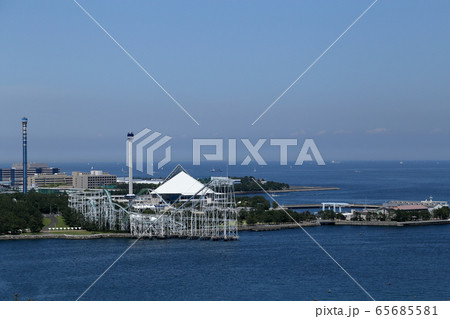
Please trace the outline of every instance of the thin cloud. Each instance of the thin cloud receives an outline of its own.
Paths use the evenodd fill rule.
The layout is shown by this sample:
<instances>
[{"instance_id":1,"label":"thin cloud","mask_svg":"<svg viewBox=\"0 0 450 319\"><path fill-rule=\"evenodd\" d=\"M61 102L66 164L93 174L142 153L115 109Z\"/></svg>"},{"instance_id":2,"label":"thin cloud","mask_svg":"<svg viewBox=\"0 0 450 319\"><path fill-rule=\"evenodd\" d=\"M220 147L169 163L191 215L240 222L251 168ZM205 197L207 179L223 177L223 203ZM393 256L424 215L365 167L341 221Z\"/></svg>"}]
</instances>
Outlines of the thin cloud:
<instances>
[{"instance_id":1,"label":"thin cloud","mask_svg":"<svg viewBox=\"0 0 450 319\"><path fill-rule=\"evenodd\" d=\"M429 132L432 134L437 134L442 132L443 131L439 128L436 128L434 129Z\"/></svg>"},{"instance_id":2,"label":"thin cloud","mask_svg":"<svg viewBox=\"0 0 450 319\"><path fill-rule=\"evenodd\" d=\"M325 130L322 130L318 131L315 135L317 136L324 135L328 132Z\"/></svg>"},{"instance_id":3,"label":"thin cloud","mask_svg":"<svg viewBox=\"0 0 450 319\"><path fill-rule=\"evenodd\" d=\"M379 134L384 133L388 131L387 128L374 128L376 129L367 130L366 133L371 134Z\"/></svg>"},{"instance_id":4,"label":"thin cloud","mask_svg":"<svg viewBox=\"0 0 450 319\"><path fill-rule=\"evenodd\" d=\"M337 130L333 132L333 134L338 135L349 133L351 132L345 130L341 129L342 130Z\"/></svg>"},{"instance_id":5,"label":"thin cloud","mask_svg":"<svg viewBox=\"0 0 450 319\"><path fill-rule=\"evenodd\" d=\"M293 132L289 135L292 137L296 137L304 135L306 135L306 131L304 130L298 130Z\"/></svg>"}]
</instances>

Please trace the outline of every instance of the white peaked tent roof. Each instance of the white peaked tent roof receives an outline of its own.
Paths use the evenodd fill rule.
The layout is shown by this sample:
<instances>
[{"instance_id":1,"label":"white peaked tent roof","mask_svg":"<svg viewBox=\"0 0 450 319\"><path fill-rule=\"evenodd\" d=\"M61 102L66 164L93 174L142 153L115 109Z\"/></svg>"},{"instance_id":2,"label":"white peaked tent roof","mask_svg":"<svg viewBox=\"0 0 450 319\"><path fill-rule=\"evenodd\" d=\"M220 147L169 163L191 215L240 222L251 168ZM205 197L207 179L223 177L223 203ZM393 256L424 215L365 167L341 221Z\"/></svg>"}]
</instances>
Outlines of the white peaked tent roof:
<instances>
[{"instance_id":1,"label":"white peaked tent roof","mask_svg":"<svg viewBox=\"0 0 450 319\"><path fill-rule=\"evenodd\" d=\"M198 193L198 195L202 195L206 193L213 193L213 191L205 186L200 182L195 179L183 171L182 171L164 183L153 191L152 193L163 194L180 194L184 196L192 196Z\"/></svg>"}]
</instances>

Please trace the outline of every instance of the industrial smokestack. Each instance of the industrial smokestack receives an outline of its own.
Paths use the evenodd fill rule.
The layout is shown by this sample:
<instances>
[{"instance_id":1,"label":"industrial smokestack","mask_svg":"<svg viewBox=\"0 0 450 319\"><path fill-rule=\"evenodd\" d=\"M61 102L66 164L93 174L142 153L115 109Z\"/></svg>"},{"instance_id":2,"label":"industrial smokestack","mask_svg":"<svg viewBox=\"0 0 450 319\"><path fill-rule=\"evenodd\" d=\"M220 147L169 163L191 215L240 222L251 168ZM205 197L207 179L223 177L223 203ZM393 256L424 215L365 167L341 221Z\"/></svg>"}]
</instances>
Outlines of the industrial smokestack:
<instances>
[{"instance_id":1,"label":"industrial smokestack","mask_svg":"<svg viewBox=\"0 0 450 319\"><path fill-rule=\"evenodd\" d=\"M27 126L28 120L25 116L22 119L22 128L23 148L23 193L26 194L27 192Z\"/></svg>"},{"instance_id":2,"label":"industrial smokestack","mask_svg":"<svg viewBox=\"0 0 450 319\"><path fill-rule=\"evenodd\" d=\"M135 196L133 193L133 144L134 134L130 132L130 133L127 134L127 162L129 169L129 176L128 180L129 184L129 191L126 197L130 199L130 202Z\"/></svg>"}]
</instances>

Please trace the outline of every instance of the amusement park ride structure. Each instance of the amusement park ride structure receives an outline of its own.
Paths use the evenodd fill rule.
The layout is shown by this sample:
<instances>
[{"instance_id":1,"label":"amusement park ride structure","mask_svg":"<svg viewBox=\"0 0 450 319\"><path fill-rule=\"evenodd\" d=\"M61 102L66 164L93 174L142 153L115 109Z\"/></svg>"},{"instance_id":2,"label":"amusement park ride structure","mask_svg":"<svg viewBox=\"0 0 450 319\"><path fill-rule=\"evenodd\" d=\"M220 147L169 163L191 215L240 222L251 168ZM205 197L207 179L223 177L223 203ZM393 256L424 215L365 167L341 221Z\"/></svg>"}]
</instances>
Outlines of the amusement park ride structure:
<instances>
[{"instance_id":1,"label":"amusement park ride structure","mask_svg":"<svg viewBox=\"0 0 450 319\"><path fill-rule=\"evenodd\" d=\"M238 239L237 220L238 215L235 205L233 180L224 177L222 178L214 178L186 200L181 194L175 201L168 201L163 195L153 191L149 191L142 196L149 205L148 213L141 212L133 207L133 202L139 200L139 196L132 200L130 205L126 208L114 202L108 190L87 190L70 193L69 198L70 207L81 213L88 222L95 223L99 229L119 231L129 231L134 237L159 238L170 238L174 237L194 239L231 240Z\"/></svg>"},{"instance_id":2,"label":"amusement park ride structure","mask_svg":"<svg viewBox=\"0 0 450 319\"><path fill-rule=\"evenodd\" d=\"M159 200L159 204L155 205L153 214L134 213L130 215L130 228L131 234L140 237L156 237L160 238L169 237L189 238L192 239L232 240L238 238L237 225L237 211L235 205L233 181L227 178L214 178L196 193L192 195L189 199L181 200L181 196L174 203L167 202L159 193L153 193L155 199Z\"/></svg>"},{"instance_id":3,"label":"amusement park ride structure","mask_svg":"<svg viewBox=\"0 0 450 319\"><path fill-rule=\"evenodd\" d=\"M129 231L136 238L178 238L224 240L233 240L238 239L238 214L235 204L234 181L226 177L212 177L210 182L203 184L190 176L179 164L168 176L164 182L156 190L148 190L144 195L134 196L132 186L132 168L129 174L129 193L125 197L128 201L128 207L124 207L114 201L109 191L105 189L93 189L73 192L69 194L69 203L70 207L82 214L85 220L96 225L100 230ZM127 144L127 162L132 164L132 149L133 135L129 132ZM148 208L143 210L142 206Z\"/></svg>"}]
</instances>

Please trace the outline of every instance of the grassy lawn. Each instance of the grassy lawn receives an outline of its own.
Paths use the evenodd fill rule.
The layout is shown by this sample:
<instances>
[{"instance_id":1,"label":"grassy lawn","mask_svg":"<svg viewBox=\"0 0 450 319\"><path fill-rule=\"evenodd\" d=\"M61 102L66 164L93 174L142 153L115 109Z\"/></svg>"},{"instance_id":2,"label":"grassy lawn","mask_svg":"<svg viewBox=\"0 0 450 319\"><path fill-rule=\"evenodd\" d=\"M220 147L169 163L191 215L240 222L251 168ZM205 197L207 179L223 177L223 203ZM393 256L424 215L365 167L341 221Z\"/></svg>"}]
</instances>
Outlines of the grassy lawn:
<instances>
[{"instance_id":1,"label":"grassy lawn","mask_svg":"<svg viewBox=\"0 0 450 319\"><path fill-rule=\"evenodd\" d=\"M58 221L55 227L69 227L65 222L62 216L54 216L56 217ZM46 217L44 217L43 220L44 228L50 225L51 223L51 219Z\"/></svg>"},{"instance_id":2,"label":"grassy lawn","mask_svg":"<svg viewBox=\"0 0 450 319\"><path fill-rule=\"evenodd\" d=\"M51 231L50 234L59 234L76 235L85 235L98 234L99 232L88 231L84 230L66 230L62 231Z\"/></svg>"},{"instance_id":3,"label":"grassy lawn","mask_svg":"<svg viewBox=\"0 0 450 319\"><path fill-rule=\"evenodd\" d=\"M51 221L51 219L49 218L44 217L43 220L44 228L50 225Z\"/></svg>"},{"instance_id":4,"label":"grassy lawn","mask_svg":"<svg viewBox=\"0 0 450 319\"><path fill-rule=\"evenodd\" d=\"M61 216L56 216L56 217L58 220L57 225L54 227L69 227L64 221L63 217Z\"/></svg>"},{"instance_id":5,"label":"grassy lawn","mask_svg":"<svg viewBox=\"0 0 450 319\"><path fill-rule=\"evenodd\" d=\"M88 231L84 230L67 230L63 231L52 231L48 234L59 234L76 235L84 235L99 234L99 232ZM21 235L25 236L30 235L42 235L46 233L22 233Z\"/></svg>"}]
</instances>

